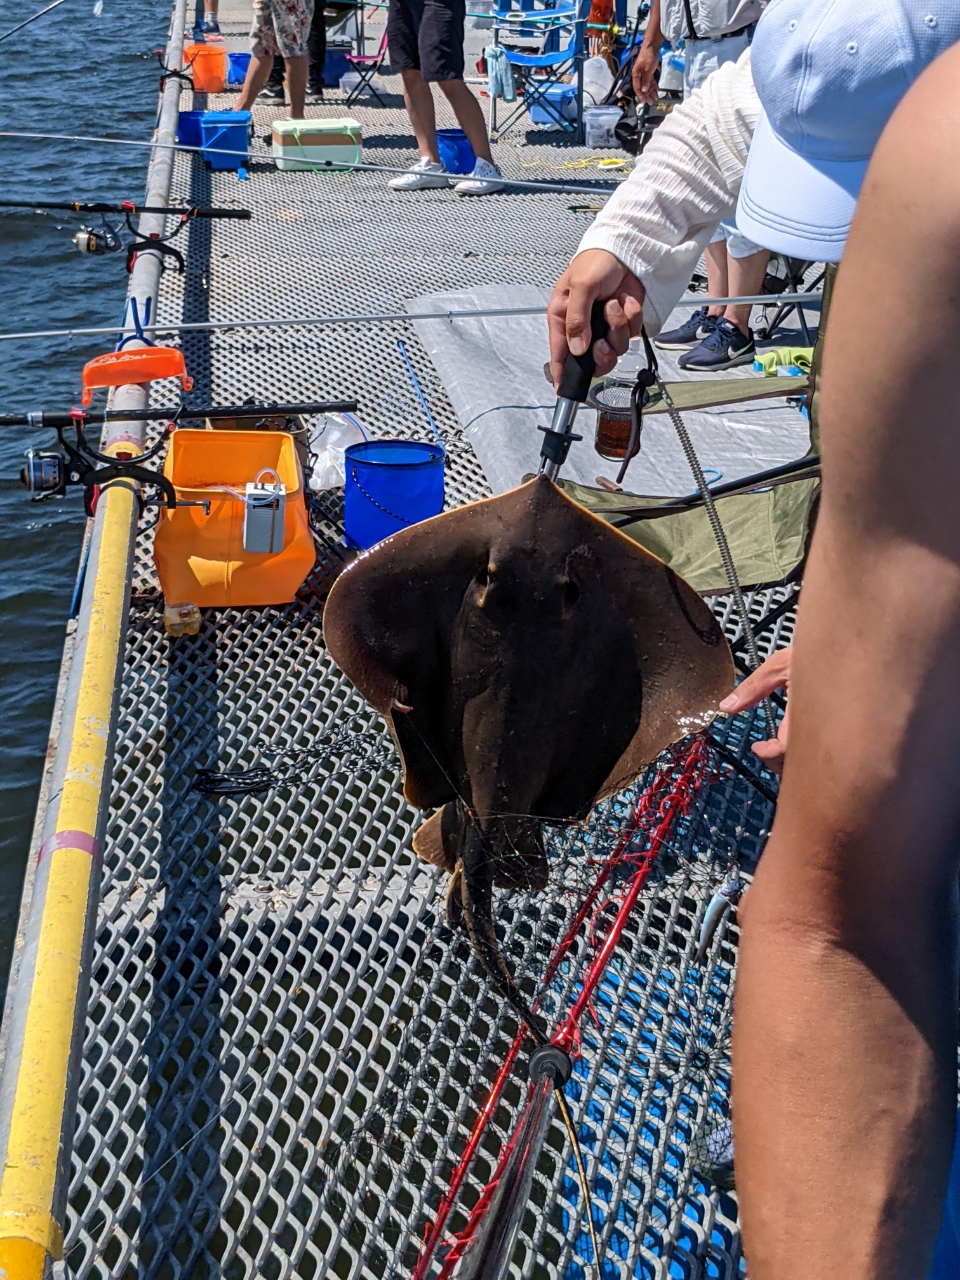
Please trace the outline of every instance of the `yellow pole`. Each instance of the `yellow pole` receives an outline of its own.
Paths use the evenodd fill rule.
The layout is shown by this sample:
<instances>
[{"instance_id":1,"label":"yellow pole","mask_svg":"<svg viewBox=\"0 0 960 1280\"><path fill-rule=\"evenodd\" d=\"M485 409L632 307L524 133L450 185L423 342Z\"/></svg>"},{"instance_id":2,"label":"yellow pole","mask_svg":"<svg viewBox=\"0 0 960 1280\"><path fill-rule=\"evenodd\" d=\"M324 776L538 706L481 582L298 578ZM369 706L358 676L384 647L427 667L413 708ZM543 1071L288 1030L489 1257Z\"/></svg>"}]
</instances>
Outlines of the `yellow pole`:
<instances>
[{"instance_id":1,"label":"yellow pole","mask_svg":"<svg viewBox=\"0 0 960 1280\"><path fill-rule=\"evenodd\" d=\"M0 1187L0 1267L6 1267L8 1280L41 1280L47 1253L54 1259L62 1257L63 1233L54 1212L82 960L91 902L91 888L99 882L98 828L109 766L107 755L118 665L122 652L124 611L135 495L131 482L115 482L102 492L98 514L102 522L91 599L89 628L77 700L70 745L54 833L41 846L39 857L45 883L30 998L19 1046L19 1059Z\"/></svg>"}]
</instances>

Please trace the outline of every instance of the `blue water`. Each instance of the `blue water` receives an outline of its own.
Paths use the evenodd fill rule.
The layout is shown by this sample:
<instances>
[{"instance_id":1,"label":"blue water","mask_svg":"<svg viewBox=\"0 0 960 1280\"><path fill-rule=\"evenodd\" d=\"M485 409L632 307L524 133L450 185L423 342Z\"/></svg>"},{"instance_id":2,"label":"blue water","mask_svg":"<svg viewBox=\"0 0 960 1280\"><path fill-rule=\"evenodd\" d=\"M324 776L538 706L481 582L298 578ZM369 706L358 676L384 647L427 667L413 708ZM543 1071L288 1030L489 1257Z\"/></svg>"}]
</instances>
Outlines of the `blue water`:
<instances>
[{"instance_id":1,"label":"blue water","mask_svg":"<svg viewBox=\"0 0 960 1280\"><path fill-rule=\"evenodd\" d=\"M26 854L34 815L68 613L84 526L80 493L32 505L17 479L25 448L52 446L53 433L0 427L0 939L0 998L5 987ZM93 16L94 0L66 0L61 6L0 44L0 129L149 139L154 125L159 75L155 51L166 43L171 0L105 0L100 17ZM70 240L83 221L73 214L37 214L0 210L0 333L119 323L127 284L123 253L96 258L78 253ZM0 200L142 200L149 152L136 148L105 147L92 144L0 138ZM81 367L87 359L113 346L107 338L68 342L52 339L0 342L0 413L29 409L65 409L79 400ZM0 3L0 34L43 7L45 0Z\"/></svg>"}]
</instances>

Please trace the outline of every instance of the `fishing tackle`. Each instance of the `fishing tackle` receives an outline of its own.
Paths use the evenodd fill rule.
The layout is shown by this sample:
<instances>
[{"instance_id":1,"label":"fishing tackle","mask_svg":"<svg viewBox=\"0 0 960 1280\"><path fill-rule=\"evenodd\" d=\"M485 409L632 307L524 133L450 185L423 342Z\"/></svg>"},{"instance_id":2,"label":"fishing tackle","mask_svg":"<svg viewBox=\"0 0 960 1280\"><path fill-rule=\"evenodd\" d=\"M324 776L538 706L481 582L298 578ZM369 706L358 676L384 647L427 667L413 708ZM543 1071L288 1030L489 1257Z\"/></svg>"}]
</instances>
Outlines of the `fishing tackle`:
<instances>
[{"instance_id":1,"label":"fishing tackle","mask_svg":"<svg viewBox=\"0 0 960 1280\"><path fill-rule=\"evenodd\" d=\"M177 506L176 493L170 480L161 473L140 465L157 455L166 443L166 432L151 449L135 457L111 456L100 453L87 442L84 431L85 415L76 410L69 418L75 430L75 443L68 441L63 424L56 427L61 451L27 451L25 464L20 473L21 483L30 491L32 501L40 501L49 496L63 496L70 484L82 485L84 489L86 514L93 516L99 490L109 482L120 479L133 479L143 484L156 485L166 506L172 508Z\"/></svg>"},{"instance_id":2,"label":"fishing tackle","mask_svg":"<svg viewBox=\"0 0 960 1280\"><path fill-rule=\"evenodd\" d=\"M168 257L172 259L179 274L185 273L185 261L180 251L168 243L192 219L228 218L250 220L250 210L194 206L190 207L169 207L139 206L130 200L113 204L105 202L44 202L0 201L0 208L27 209L38 212L57 211L101 214L101 228L81 227L72 240L80 252L100 256L124 249L119 227L110 226L104 215L110 213L122 215L127 229L133 238L127 245L126 271L131 273L138 253L148 251L160 254L162 267ZM137 214L179 215L179 220L173 231L163 236L153 232L144 238L133 225L130 218Z\"/></svg>"},{"instance_id":3,"label":"fishing tackle","mask_svg":"<svg viewBox=\"0 0 960 1280\"><path fill-rule=\"evenodd\" d=\"M694 960L697 965L702 964L708 950L723 920L729 911L738 904L743 892L743 885L740 879L738 867L734 863L728 870L727 878L716 894L712 897L704 915L698 940L698 945Z\"/></svg>"}]
</instances>

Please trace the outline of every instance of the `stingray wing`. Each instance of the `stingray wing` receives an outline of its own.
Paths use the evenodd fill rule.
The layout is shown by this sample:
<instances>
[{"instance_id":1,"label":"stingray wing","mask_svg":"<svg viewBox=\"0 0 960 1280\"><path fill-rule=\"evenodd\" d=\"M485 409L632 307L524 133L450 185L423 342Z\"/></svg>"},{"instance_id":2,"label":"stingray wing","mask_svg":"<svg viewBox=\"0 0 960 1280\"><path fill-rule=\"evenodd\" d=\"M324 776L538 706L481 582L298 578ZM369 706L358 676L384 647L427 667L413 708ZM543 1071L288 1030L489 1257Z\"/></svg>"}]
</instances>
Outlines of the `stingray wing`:
<instances>
[{"instance_id":1,"label":"stingray wing","mask_svg":"<svg viewBox=\"0 0 960 1280\"><path fill-rule=\"evenodd\" d=\"M610 772L596 799L611 795L632 781L667 745L710 724L720 701L735 685L735 672L731 650L712 611L700 596L660 560L592 513L565 498L587 522L609 599L627 625L632 638L635 660L641 675L642 699L635 735Z\"/></svg>"},{"instance_id":2,"label":"stingray wing","mask_svg":"<svg viewBox=\"0 0 960 1280\"><path fill-rule=\"evenodd\" d=\"M323 620L324 640L333 658L367 700L386 718L400 750L404 774L404 795L417 808L433 808L457 798L451 765L462 752L449 675L449 638L469 581L486 562L486 545L482 533L485 503L466 505L401 531L360 555L336 580L325 606ZM407 713L396 708L397 703L413 709Z\"/></svg>"}]
</instances>

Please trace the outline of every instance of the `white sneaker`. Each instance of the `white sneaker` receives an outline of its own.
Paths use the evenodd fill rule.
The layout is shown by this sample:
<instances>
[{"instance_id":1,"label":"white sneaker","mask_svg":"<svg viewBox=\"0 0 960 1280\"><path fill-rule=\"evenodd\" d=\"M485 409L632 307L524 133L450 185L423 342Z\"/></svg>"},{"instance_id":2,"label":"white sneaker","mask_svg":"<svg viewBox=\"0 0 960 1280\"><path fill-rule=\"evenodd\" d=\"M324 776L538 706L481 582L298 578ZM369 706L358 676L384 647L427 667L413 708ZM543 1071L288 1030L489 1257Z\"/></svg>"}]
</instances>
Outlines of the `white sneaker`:
<instances>
[{"instance_id":1,"label":"white sneaker","mask_svg":"<svg viewBox=\"0 0 960 1280\"><path fill-rule=\"evenodd\" d=\"M442 162L433 162L422 156L414 166L406 173L390 179L388 183L389 188L399 191L412 191L433 188L445 188L449 185L445 167Z\"/></svg>"},{"instance_id":2,"label":"white sneaker","mask_svg":"<svg viewBox=\"0 0 960 1280\"><path fill-rule=\"evenodd\" d=\"M482 195L499 191L504 187L499 169L491 163L482 158L478 158L471 176L458 182L454 188L456 193L462 195Z\"/></svg>"}]
</instances>

